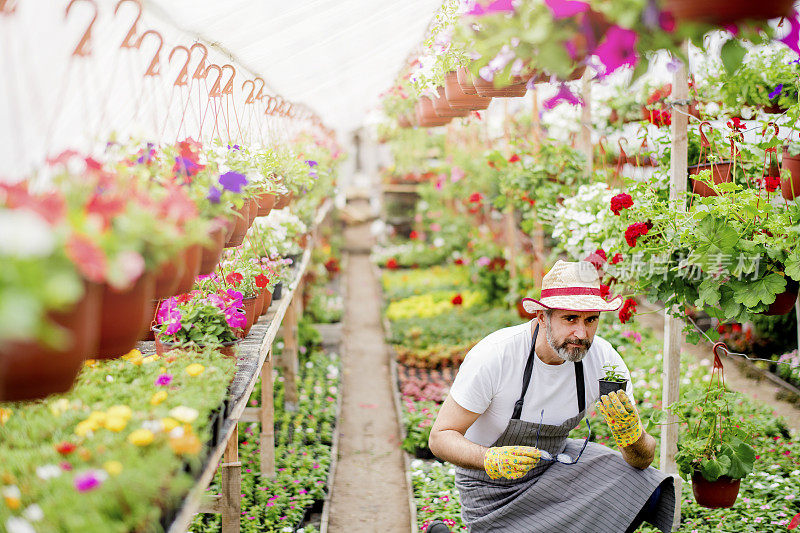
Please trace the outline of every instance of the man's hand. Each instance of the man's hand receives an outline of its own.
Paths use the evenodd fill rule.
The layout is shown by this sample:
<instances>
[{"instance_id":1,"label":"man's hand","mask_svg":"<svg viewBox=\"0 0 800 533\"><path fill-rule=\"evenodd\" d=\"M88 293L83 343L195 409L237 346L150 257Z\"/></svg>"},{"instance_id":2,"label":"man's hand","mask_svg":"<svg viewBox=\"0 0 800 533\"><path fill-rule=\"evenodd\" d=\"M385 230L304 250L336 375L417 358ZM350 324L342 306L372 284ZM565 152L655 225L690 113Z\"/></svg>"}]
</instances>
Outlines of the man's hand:
<instances>
[{"instance_id":1,"label":"man's hand","mask_svg":"<svg viewBox=\"0 0 800 533\"><path fill-rule=\"evenodd\" d=\"M541 451L535 447L523 446L505 446L503 447L493 447L488 449L484 457L484 466L485 470L491 479L498 479L502 478L511 479L516 479L522 477L538 464L541 457Z\"/></svg>"},{"instance_id":2,"label":"man's hand","mask_svg":"<svg viewBox=\"0 0 800 533\"><path fill-rule=\"evenodd\" d=\"M642 434L642 426L637 409L631 403L625 391L614 391L601 397L597 405L598 410L602 413L619 447L624 448L638 441Z\"/></svg>"}]
</instances>

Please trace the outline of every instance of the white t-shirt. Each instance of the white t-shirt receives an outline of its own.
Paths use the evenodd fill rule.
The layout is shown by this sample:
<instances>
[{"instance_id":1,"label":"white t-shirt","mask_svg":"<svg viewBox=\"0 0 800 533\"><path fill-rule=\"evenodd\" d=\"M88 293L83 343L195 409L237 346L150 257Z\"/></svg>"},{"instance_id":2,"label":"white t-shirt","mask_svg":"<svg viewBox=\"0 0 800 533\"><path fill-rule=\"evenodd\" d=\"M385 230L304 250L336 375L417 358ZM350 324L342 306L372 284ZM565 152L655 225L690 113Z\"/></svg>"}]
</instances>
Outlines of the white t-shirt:
<instances>
[{"instance_id":1,"label":"white t-shirt","mask_svg":"<svg viewBox=\"0 0 800 533\"><path fill-rule=\"evenodd\" d=\"M461 365L450 391L452 398L462 407L480 415L464 435L469 441L485 446L491 446L506 428L513 414L515 404L521 394L523 375L532 342L532 322L502 329L492 333L483 339L469 351ZM578 413L574 363L566 362L559 365L547 365L537 355L528 389L525 396L521 420L539 423L543 409L543 424L559 425ZM599 398L599 380L604 374L602 367L606 361L617 366L617 371L628 379L627 392L632 401L634 400L629 371L618 352L604 339L596 335L583 361L587 411ZM545 333L541 327L538 334L543 337Z\"/></svg>"}]
</instances>

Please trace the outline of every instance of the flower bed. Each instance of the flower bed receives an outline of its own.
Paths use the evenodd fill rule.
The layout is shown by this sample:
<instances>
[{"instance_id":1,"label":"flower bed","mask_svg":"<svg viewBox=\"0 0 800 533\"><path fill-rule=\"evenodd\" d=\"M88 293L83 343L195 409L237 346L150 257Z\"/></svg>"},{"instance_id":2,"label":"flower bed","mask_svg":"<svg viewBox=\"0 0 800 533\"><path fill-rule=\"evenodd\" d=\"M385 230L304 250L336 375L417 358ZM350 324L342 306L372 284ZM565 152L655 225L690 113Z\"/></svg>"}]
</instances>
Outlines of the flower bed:
<instances>
[{"instance_id":1,"label":"flower bed","mask_svg":"<svg viewBox=\"0 0 800 533\"><path fill-rule=\"evenodd\" d=\"M242 465L242 509L241 532L250 532L317 531L312 527L299 529L309 508L323 500L326 494L334 427L336 422L339 373L339 362L337 354L326 354L320 351L312 351L306 356L300 356L300 370L297 381L299 403L297 412L290 412L283 409L284 401L283 379L275 370L275 443L276 477L262 480L259 470L258 424L239 425L239 452ZM190 530L196 533L217 532L221 526L221 515L196 515ZM257 383L250 400L252 406L260 403L260 387ZM208 490L218 493L220 484L219 471Z\"/></svg>"},{"instance_id":2,"label":"flower bed","mask_svg":"<svg viewBox=\"0 0 800 533\"><path fill-rule=\"evenodd\" d=\"M191 472L203 462L204 444L211 436L210 415L221 403L234 372L234 360L213 351L195 354L173 350L167 357L145 356L135 349L121 359L103 362L88 361L73 390L68 395L54 396L42 402L22 404L5 404L0 410L0 473L4 505L0 505L0 522L10 533L26 531L54 531L121 532L152 529L166 511L177 505L194 482Z\"/></svg>"}]
</instances>

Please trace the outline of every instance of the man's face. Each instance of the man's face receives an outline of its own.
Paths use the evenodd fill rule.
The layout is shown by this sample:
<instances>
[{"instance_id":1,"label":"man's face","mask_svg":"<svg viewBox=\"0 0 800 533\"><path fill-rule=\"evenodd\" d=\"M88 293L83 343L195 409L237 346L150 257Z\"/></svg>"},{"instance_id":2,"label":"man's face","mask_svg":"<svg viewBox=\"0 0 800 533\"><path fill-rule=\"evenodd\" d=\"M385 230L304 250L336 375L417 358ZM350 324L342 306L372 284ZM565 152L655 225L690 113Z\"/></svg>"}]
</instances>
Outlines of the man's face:
<instances>
[{"instance_id":1,"label":"man's face","mask_svg":"<svg viewBox=\"0 0 800 533\"><path fill-rule=\"evenodd\" d=\"M544 325L548 343L559 356L566 361L576 362L583 359L591 345L599 323L599 312L593 312L558 310L554 310L548 318L547 313L541 312L539 318L540 324Z\"/></svg>"}]
</instances>

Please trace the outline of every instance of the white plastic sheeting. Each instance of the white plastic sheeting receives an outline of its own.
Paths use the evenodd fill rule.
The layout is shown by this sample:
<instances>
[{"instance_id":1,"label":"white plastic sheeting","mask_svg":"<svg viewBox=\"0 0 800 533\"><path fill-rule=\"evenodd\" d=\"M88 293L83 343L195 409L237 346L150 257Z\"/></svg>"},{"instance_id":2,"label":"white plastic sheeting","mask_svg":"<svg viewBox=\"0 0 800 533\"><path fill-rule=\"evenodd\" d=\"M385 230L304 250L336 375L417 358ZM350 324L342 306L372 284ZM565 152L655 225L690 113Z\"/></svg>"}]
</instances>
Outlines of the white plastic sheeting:
<instances>
[{"instance_id":1,"label":"white plastic sheeting","mask_svg":"<svg viewBox=\"0 0 800 533\"><path fill-rule=\"evenodd\" d=\"M266 81L264 94L278 94L290 101L306 104L330 127L344 134L360 126L366 113L377 105L380 93L390 87L403 62L424 37L425 29L442 0L310 0L291 3L259 0L214 1L200 0L176 0L146 1L136 29L137 38L147 30L157 30L162 37L157 76L143 77L159 45L157 35L147 35L139 48L119 48L136 15L135 2L123 2L116 13L117 0L74 0L68 16L65 11L70 0L5 0L0 6L14 10L0 15L0 179L16 178L42 165L46 158L70 147L88 152L100 150L111 138L168 141L191 135L196 138L268 143L290 138L300 130L313 128L310 121L264 116L266 100L246 105L241 83L258 75ZM189 47L197 41L207 44L210 63L234 65L237 70L231 94L209 99L214 73L204 80L189 79L190 86L173 86L186 56L179 49L169 62L170 51L177 45ZM72 53L94 16L86 48L91 54L74 57ZM199 65L200 55L196 49L188 65L190 76Z\"/></svg>"}]
</instances>

